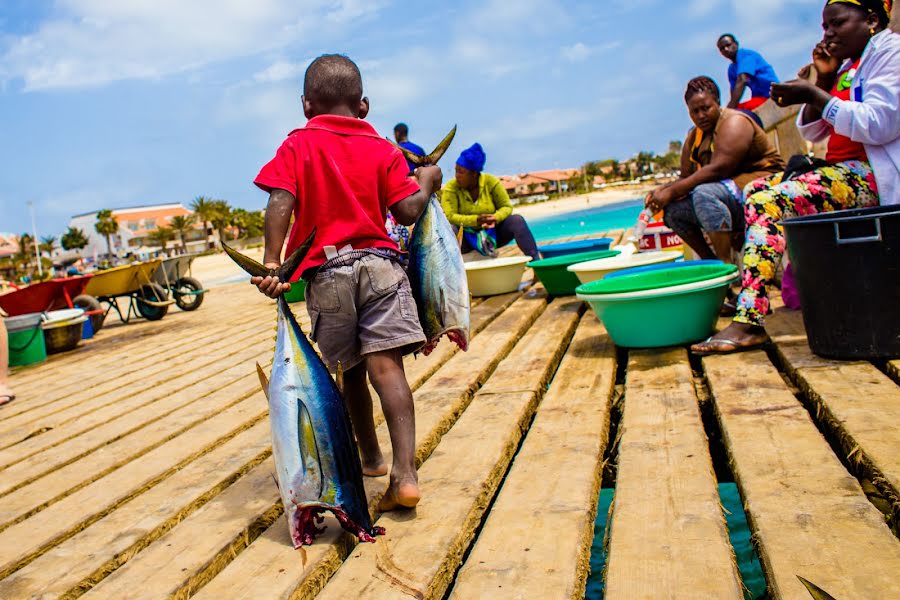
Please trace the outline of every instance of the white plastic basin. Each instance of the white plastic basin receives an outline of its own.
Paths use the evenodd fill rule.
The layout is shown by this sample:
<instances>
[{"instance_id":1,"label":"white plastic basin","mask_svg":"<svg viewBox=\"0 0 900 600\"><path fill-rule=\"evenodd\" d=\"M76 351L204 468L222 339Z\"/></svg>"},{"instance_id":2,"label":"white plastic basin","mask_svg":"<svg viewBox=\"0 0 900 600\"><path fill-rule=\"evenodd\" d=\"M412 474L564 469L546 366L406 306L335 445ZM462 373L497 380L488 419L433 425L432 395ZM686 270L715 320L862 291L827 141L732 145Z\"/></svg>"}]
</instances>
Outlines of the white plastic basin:
<instances>
[{"instance_id":1,"label":"white plastic basin","mask_svg":"<svg viewBox=\"0 0 900 600\"><path fill-rule=\"evenodd\" d=\"M673 262L683 256L683 252L669 251L655 251L632 254L622 254L618 256L579 263L569 266L567 270L576 274L582 284L601 279L609 273L628 268L667 262Z\"/></svg>"},{"instance_id":2,"label":"white plastic basin","mask_svg":"<svg viewBox=\"0 0 900 600\"><path fill-rule=\"evenodd\" d=\"M71 309L66 309L50 311L43 313L43 324L44 328L61 325L61 324L76 320L83 316L85 311L80 308L75 308Z\"/></svg>"},{"instance_id":3,"label":"white plastic basin","mask_svg":"<svg viewBox=\"0 0 900 600\"><path fill-rule=\"evenodd\" d=\"M513 256L465 263L465 267L470 293L474 296L489 296L512 292L517 289L521 281L526 265L532 258L525 256Z\"/></svg>"}]
</instances>

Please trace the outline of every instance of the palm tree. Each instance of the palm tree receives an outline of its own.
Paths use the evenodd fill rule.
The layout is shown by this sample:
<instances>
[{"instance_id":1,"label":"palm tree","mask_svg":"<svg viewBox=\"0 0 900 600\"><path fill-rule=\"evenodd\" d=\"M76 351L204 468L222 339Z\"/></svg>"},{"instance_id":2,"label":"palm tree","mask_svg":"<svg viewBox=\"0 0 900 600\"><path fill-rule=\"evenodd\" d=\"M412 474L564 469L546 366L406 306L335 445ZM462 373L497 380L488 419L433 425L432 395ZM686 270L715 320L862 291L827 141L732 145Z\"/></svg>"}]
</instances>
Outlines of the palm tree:
<instances>
[{"instance_id":1,"label":"palm tree","mask_svg":"<svg viewBox=\"0 0 900 600\"><path fill-rule=\"evenodd\" d=\"M212 218L210 219L217 232L220 243L225 240L225 228L230 226L231 222L231 208L227 201L223 200L214 200L212 203L214 210Z\"/></svg>"},{"instance_id":2,"label":"palm tree","mask_svg":"<svg viewBox=\"0 0 900 600\"><path fill-rule=\"evenodd\" d=\"M56 243L57 238L54 236L47 236L42 238L41 237L41 242L39 245L39 250L43 256L44 251L50 256L51 256Z\"/></svg>"},{"instance_id":3,"label":"palm tree","mask_svg":"<svg viewBox=\"0 0 900 600\"><path fill-rule=\"evenodd\" d=\"M20 270L26 274L29 272L32 258L34 255L34 239L29 233L24 233L17 237L18 251L13 256L13 260L17 271Z\"/></svg>"},{"instance_id":4,"label":"palm tree","mask_svg":"<svg viewBox=\"0 0 900 600\"><path fill-rule=\"evenodd\" d=\"M69 227L67 231L61 236L60 242L64 250L80 250L88 245L89 241L84 231L78 228L73 227Z\"/></svg>"},{"instance_id":5,"label":"palm tree","mask_svg":"<svg viewBox=\"0 0 900 600\"><path fill-rule=\"evenodd\" d=\"M176 233L180 241L183 253L187 254L186 239L186 234L192 230L195 219L195 215L177 215L172 218L170 222L171 229Z\"/></svg>"},{"instance_id":6,"label":"palm tree","mask_svg":"<svg viewBox=\"0 0 900 600\"><path fill-rule=\"evenodd\" d=\"M197 216L202 221L204 229L204 234L206 238L208 247L212 247L209 244L209 223L215 216L217 211L216 207L211 199L203 196L197 196L191 204L191 208Z\"/></svg>"},{"instance_id":7,"label":"palm tree","mask_svg":"<svg viewBox=\"0 0 900 600\"><path fill-rule=\"evenodd\" d=\"M105 236L107 244L107 256L111 259L113 255L111 241L111 235L117 233L119 228L118 222L113 215L111 209L104 209L97 212L95 230L98 233Z\"/></svg>"},{"instance_id":8,"label":"palm tree","mask_svg":"<svg viewBox=\"0 0 900 600\"><path fill-rule=\"evenodd\" d=\"M147 239L161 246L164 253L168 256L167 244L175 238L175 231L170 227L158 227L147 234Z\"/></svg>"},{"instance_id":9,"label":"palm tree","mask_svg":"<svg viewBox=\"0 0 900 600\"><path fill-rule=\"evenodd\" d=\"M239 238L251 238L261 235L264 227L264 218L261 212L255 211L248 211L242 208L235 208L231 214L231 226L237 229Z\"/></svg>"}]
</instances>

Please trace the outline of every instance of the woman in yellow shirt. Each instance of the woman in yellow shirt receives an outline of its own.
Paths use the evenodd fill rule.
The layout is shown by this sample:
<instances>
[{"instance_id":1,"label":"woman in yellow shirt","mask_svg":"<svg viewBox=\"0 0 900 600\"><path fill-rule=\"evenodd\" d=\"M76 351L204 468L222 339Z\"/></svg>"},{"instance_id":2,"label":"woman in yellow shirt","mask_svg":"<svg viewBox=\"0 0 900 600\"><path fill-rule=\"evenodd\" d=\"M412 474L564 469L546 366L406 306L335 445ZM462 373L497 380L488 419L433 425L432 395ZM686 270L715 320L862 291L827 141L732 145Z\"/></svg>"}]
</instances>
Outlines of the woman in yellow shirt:
<instances>
[{"instance_id":1,"label":"woman in yellow shirt","mask_svg":"<svg viewBox=\"0 0 900 600\"><path fill-rule=\"evenodd\" d=\"M483 172L486 156L480 144L476 143L464 151L456 161L455 178L443 186L441 198L443 210L455 231L462 227L468 230L494 229L498 248L515 240L521 251L535 260L541 259L533 236L525 220L521 215L513 214L513 209L506 191L498 178ZM467 252L473 248L464 238L462 251Z\"/></svg>"}]
</instances>

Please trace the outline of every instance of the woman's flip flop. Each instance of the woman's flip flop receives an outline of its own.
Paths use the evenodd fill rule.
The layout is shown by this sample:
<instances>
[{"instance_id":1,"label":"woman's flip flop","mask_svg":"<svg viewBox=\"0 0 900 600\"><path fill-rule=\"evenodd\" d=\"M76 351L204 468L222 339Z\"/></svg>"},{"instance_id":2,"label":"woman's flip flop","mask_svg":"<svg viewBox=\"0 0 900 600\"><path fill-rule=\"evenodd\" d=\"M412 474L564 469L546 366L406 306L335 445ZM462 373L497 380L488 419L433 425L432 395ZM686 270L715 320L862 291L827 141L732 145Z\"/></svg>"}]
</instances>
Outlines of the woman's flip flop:
<instances>
[{"instance_id":1,"label":"woman's flip flop","mask_svg":"<svg viewBox=\"0 0 900 600\"><path fill-rule=\"evenodd\" d=\"M711 336L703 342L691 346L690 351L699 356L722 355L743 352L760 348L766 344L769 340L765 339L760 341L743 343L733 340L725 338L715 339ZM702 345L706 345L706 348L701 348Z\"/></svg>"}]
</instances>

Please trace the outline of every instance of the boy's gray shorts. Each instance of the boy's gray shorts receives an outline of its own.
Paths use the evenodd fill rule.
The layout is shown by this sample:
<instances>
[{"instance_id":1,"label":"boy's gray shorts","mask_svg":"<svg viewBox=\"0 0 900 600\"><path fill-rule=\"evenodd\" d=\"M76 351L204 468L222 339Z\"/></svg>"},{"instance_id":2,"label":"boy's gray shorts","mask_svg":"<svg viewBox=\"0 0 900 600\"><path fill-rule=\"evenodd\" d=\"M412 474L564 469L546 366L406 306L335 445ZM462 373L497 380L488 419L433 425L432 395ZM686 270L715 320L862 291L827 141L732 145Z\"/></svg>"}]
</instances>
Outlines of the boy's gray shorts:
<instances>
[{"instance_id":1,"label":"boy's gray shorts","mask_svg":"<svg viewBox=\"0 0 900 600\"><path fill-rule=\"evenodd\" d=\"M311 322L311 337L317 344L326 364L334 371L339 361L345 370L354 367L363 360L364 355L380 351L400 348L404 354L416 351L424 345L426 339L420 324L415 303L405 271L397 262L370 253L349 264L320 270L306 289L306 303Z\"/></svg>"}]
</instances>

